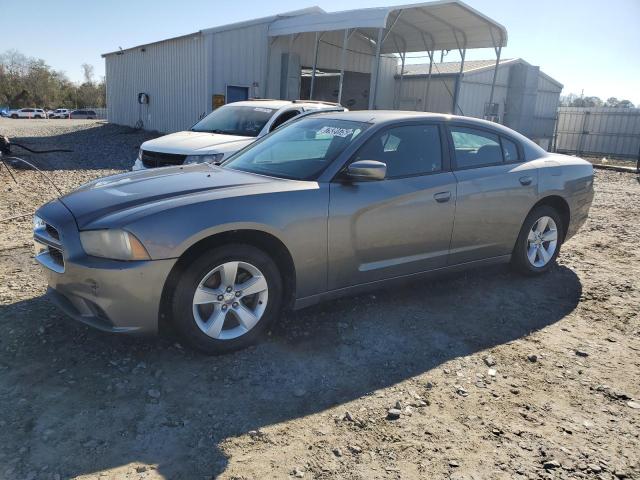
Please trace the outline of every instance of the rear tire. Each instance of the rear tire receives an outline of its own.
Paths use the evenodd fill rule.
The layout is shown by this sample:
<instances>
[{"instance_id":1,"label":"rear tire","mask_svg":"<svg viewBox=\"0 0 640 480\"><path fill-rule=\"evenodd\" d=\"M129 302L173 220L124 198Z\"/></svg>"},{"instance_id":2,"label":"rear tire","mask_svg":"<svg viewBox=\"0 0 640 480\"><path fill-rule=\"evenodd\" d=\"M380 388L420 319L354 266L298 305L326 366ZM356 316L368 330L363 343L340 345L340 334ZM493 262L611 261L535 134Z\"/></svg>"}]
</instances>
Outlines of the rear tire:
<instances>
[{"instance_id":1,"label":"rear tire","mask_svg":"<svg viewBox=\"0 0 640 480\"><path fill-rule=\"evenodd\" d=\"M558 212L550 206L542 205L532 210L524 221L513 251L511 265L519 272L526 275L539 275L549 270L556 262L564 236L565 227Z\"/></svg>"},{"instance_id":2,"label":"rear tire","mask_svg":"<svg viewBox=\"0 0 640 480\"><path fill-rule=\"evenodd\" d=\"M189 346L206 354L222 354L246 347L256 342L281 312L283 291L281 275L275 262L263 251L250 245L237 244L224 246L203 253L191 260L182 273L172 295L172 322L179 334Z\"/></svg>"}]
</instances>

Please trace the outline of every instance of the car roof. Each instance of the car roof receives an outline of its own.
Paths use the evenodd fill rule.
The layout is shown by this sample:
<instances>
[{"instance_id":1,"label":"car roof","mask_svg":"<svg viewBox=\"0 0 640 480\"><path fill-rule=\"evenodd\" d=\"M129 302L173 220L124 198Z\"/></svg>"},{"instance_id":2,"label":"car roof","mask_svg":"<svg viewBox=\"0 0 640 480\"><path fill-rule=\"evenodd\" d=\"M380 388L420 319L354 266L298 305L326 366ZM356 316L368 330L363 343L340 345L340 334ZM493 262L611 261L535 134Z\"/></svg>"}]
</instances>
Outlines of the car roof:
<instances>
[{"instance_id":1,"label":"car roof","mask_svg":"<svg viewBox=\"0 0 640 480\"><path fill-rule=\"evenodd\" d=\"M258 99L254 100L251 100L234 102L226 105L243 106L262 107L267 108L278 109L288 105L292 104L292 102L287 100L263 100Z\"/></svg>"},{"instance_id":2,"label":"car roof","mask_svg":"<svg viewBox=\"0 0 640 480\"><path fill-rule=\"evenodd\" d=\"M285 100L263 99L250 99L250 100L234 102L228 105L260 107L278 109L288 106L294 105L311 106L318 108L335 108L337 104L326 102L299 100Z\"/></svg>"},{"instance_id":3,"label":"car roof","mask_svg":"<svg viewBox=\"0 0 640 480\"><path fill-rule=\"evenodd\" d=\"M545 151L533 141L516 131L497 123L473 117L461 116L447 114L426 112L406 111L377 110L373 111L363 110L361 111L337 112L319 112L312 114L311 118L328 118L332 119L362 122L374 124L391 124L406 121L416 120L457 122L465 124L470 127L474 126L491 130L498 134L502 134L517 139L524 144L540 153Z\"/></svg>"},{"instance_id":4,"label":"car roof","mask_svg":"<svg viewBox=\"0 0 640 480\"><path fill-rule=\"evenodd\" d=\"M419 120L458 121L462 123L500 130L513 135L514 131L494 122L489 121L473 117L461 116L439 113L408 111L384 110L362 110L360 111L336 112L324 112L320 111L312 116L315 117L323 116L322 117L342 120L364 122L373 124L398 122L408 120Z\"/></svg>"}]
</instances>

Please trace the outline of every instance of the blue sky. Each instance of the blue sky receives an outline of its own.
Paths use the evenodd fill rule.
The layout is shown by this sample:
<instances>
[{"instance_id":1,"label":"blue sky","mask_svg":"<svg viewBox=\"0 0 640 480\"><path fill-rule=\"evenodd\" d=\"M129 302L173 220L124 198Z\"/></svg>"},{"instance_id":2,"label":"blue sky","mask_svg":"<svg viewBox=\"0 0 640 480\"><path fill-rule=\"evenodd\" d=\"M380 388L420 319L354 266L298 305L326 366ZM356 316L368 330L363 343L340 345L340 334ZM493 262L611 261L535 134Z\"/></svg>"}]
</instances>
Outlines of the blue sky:
<instances>
[{"instance_id":1,"label":"blue sky","mask_svg":"<svg viewBox=\"0 0 640 480\"><path fill-rule=\"evenodd\" d=\"M54 68L65 71L72 80L81 80L81 63L93 63L97 75L104 75L102 53L192 32L205 28L317 5L328 11L390 5L412 0L282 0L273 2L246 0L242 3L208 0L111 0L107 1L69 0L2 0L2 35L0 39L0 51L16 49L25 54L42 58ZM509 33L509 44L503 51L503 58L522 57L565 85L564 95L570 92L609 97L627 98L640 105L640 0L465 0L468 4L506 26ZM493 49L468 52L469 59L495 58ZM24 35L24 30L38 33ZM456 60L453 52L447 59Z\"/></svg>"}]
</instances>

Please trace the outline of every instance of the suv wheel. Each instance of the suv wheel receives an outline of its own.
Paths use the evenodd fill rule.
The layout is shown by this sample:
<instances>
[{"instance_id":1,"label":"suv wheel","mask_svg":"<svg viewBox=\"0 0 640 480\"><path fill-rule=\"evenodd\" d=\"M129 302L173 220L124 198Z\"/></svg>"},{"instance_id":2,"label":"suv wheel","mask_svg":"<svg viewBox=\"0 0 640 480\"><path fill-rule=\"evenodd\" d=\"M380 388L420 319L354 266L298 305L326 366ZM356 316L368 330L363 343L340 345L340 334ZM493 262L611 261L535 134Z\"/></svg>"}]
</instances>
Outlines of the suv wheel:
<instances>
[{"instance_id":1,"label":"suv wheel","mask_svg":"<svg viewBox=\"0 0 640 480\"><path fill-rule=\"evenodd\" d=\"M282 282L280 273L274 261L262 251L250 245L229 245L207 252L192 260L181 277L174 291L172 301L172 317L174 325L187 343L194 348L208 354L224 353L245 347L255 342L279 314L282 296Z\"/></svg>"},{"instance_id":2,"label":"suv wheel","mask_svg":"<svg viewBox=\"0 0 640 480\"><path fill-rule=\"evenodd\" d=\"M512 255L512 263L517 270L528 275L534 275L543 273L550 269L557 259L562 241L564 229L560 216L554 208L547 206L541 206L534 209L527 217L522 227Z\"/></svg>"}]
</instances>

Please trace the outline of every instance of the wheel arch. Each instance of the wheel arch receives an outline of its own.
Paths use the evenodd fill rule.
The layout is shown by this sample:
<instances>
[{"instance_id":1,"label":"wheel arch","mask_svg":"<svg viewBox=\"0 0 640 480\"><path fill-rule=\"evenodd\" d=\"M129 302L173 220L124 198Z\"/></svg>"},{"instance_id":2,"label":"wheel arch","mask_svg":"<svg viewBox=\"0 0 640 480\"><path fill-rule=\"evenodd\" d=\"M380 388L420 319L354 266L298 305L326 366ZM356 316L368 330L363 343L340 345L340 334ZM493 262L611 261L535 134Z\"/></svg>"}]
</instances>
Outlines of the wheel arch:
<instances>
[{"instance_id":1,"label":"wheel arch","mask_svg":"<svg viewBox=\"0 0 640 480\"><path fill-rule=\"evenodd\" d=\"M170 324L171 301L172 293L180 277L181 272L185 269L194 258L209 250L225 245L234 244L244 244L253 246L260 249L273 258L281 273L284 293L283 304L285 308L289 308L294 304L296 296L296 274L294 261L289 250L281 240L272 234L261 230L247 229L237 229L214 234L198 241L185 250L171 270L163 287L158 320L160 333L165 333L173 330Z\"/></svg>"},{"instance_id":2,"label":"wheel arch","mask_svg":"<svg viewBox=\"0 0 640 480\"><path fill-rule=\"evenodd\" d=\"M536 208L540 206L548 206L555 209L559 213L563 225L562 238L563 242L567 234L571 217L571 211L568 202L562 197L558 195L549 195L540 199L530 210L527 215L527 216Z\"/></svg>"}]
</instances>

